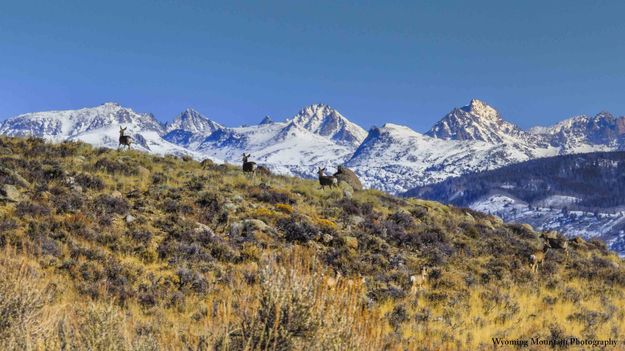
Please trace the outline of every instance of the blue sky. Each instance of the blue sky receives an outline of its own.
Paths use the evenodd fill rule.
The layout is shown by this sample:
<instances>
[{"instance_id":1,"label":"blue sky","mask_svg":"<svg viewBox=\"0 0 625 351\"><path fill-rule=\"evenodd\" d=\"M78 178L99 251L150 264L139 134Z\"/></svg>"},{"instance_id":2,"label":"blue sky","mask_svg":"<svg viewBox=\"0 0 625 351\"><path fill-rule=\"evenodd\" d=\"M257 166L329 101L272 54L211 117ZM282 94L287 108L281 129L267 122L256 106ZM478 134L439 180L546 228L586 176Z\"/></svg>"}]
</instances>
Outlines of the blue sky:
<instances>
[{"instance_id":1,"label":"blue sky","mask_svg":"<svg viewBox=\"0 0 625 351\"><path fill-rule=\"evenodd\" d=\"M0 2L0 120L25 112L93 106L111 100L139 111L154 113L161 121L170 119L189 106L228 126L258 122L266 113L278 120L296 113L303 105L325 101L365 128L387 122L402 123L423 132L455 106L462 106L475 96L495 106L508 119L523 127L552 123L572 115L608 110L618 115L625 114L625 20L625 1L281 1L23 1Z\"/></svg>"}]
</instances>

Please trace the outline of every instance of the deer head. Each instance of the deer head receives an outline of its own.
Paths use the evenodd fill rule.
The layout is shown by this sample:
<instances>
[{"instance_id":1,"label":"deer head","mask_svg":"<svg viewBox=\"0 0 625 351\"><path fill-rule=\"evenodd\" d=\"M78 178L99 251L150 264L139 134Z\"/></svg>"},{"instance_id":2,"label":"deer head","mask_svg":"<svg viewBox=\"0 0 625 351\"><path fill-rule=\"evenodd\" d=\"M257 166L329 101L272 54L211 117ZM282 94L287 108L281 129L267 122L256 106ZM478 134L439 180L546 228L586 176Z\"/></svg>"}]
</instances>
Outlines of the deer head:
<instances>
[{"instance_id":1,"label":"deer head","mask_svg":"<svg viewBox=\"0 0 625 351\"><path fill-rule=\"evenodd\" d=\"M252 154L247 154L247 156L244 152L243 154L243 161L244 163L248 162L248 160L251 155Z\"/></svg>"},{"instance_id":2,"label":"deer head","mask_svg":"<svg viewBox=\"0 0 625 351\"><path fill-rule=\"evenodd\" d=\"M324 175L324 171L326 170L325 166L324 168L319 167L318 172L319 176L323 176Z\"/></svg>"},{"instance_id":3,"label":"deer head","mask_svg":"<svg viewBox=\"0 0 625 351\"><path fill-rule=\"evenodd\" d=\"M119 130L120 136L123 136L125 131L126 131L127 127L121 127L120 125L120 132Z\"/></svg>"}]
</instances>

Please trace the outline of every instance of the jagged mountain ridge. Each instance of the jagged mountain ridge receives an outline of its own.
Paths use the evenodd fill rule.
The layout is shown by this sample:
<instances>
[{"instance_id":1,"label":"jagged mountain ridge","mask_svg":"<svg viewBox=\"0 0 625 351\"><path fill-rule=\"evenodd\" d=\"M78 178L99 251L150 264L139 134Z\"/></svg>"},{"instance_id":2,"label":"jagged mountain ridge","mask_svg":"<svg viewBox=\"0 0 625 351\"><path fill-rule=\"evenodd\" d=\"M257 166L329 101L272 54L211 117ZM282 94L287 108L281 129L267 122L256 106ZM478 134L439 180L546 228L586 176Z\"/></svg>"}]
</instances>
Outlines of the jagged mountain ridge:
<instances>
[{"instance_id":1,"label":"jagged mountain ridge","mask_svg":"<svg viewBox=\"0 0 625 351\"><path fill-rule=\"evenodd\" d=\"M174 121L166 124L164 128L167 133L162 137L166 140L183 147L193 149L197 147L206 137L219 130L224 129L222 125L209 119L193 109L188 108L174 119Z\"/></svg>"},{"instance_id":2,"label":"jagged mountain ridge","mask_svg":"<svg viewBox=\"0 0 625 351\"><path fill-rule=\"evenodd\" d=\"M189 154L197 158L209 157L234 163L239 163L242 152L251 153L253 159L268 166L277 172L307 177L315 176L315 166L332 167L345 163L360 176L367 187L377 188L392 193L400 193L415 187L472 172L487 170L536 158L565 154L624 149L625 118L602 113L592 117L580 116L569 119L550 127L538 127L525 131L506 121L494 108L475 98L466 106L454 109L446 115L425 134L418 133L407 127L390 124L372 128L368 133L329 105L313 104L302 109L294 116L283 121L274 121L266 117L257 125L241 127L226 127L188 108L169 124L160 124L151 114L140 114L116 104L108 103L97 107L70 111L53 111L21 115L5 121L0 128L0 133L15 136L33 135L56 141L76 139L107 147L117 147L117 125L127 125L143 150L160 153Z\"/></svg>"},{"instance_id":3,"label":"jagged mountain ridge","mask_svg":"<svg viewBox=\"0 0 625 351\"><path fill-rule=\"evenodd\" d=\"M504 120L495 109L483 102L473 99L468 106L454 109L424 135L405 127L387 124L380 128L373 128L365 140L348 163L363 179L367 186L374 187L393 193L400 193L415 187L437 182L447 178L473 172L495 169L502 166L539 158L559 155L603 151L623 150L625 143L625 117L615 117L604 112L592 117L576 117L565 120L551 127L533 128L527 132Z\"/></svg>"},{"instance_id":4,"label":"jagged mountain ridge","mask_svg":"<svg viewBox=\"0 0 625 351\"><path fill-rule=\"evenodd\" d=\"M482 141L492 143L501 143L512 137L519 137L524 133L520 128L513 124L504 120L494 108L477 99L472 99L469 105L459 108L455 108L432 127L426 134L432 137L447 140L469 140Z\"/></svg>"},{"instance_id":5,"label":"jagged mountain ridge","mask_svg":"<svg viewBox=\"0 0 625 351\"><path fill-rule=\"evenodd\" d=\"M367 133L364 129L350 121L334 109L327 105L323 104L315 104L302 109L292 120L293 123L309 131L330 139L339 144L356 148L366 138Z\"/></svg>"},{"instance_id":6,"label":"jagged mountain ridge","mask_svg":"<svg viewBox=\"0 0 625 351\"><path fill-rule=\"evenodd\" d=\"M170 132L179 129L193 133L197 133L209 135L215 131L224 128L222 125L209 119L194 109L188 108L175 118L173 122L166 124L165 129L166 132Z\"/></svg>"},{"instance_id":7,"label":"jagged mountain ridge","mask_svg":"<svg viewBox=\"0 0 625 351\"><path fill-rule=\"evenodd\" d=\"M127 127L126 134L132 136L134 143L134 147L149 152L160 154L190 155L200 157L192 151L163 139L164 127L153 115L145 113L138 113L131 109L123 107L116 103L109 102L92 108L84 108L76 110L53 111L29 113L20 115L9 119L0 126L0 134L11 136L29 136L38 137L53 141L74 140L80 140L97 146L113 148L118 147L119 126Z\"/></svg>"}]
</instances>

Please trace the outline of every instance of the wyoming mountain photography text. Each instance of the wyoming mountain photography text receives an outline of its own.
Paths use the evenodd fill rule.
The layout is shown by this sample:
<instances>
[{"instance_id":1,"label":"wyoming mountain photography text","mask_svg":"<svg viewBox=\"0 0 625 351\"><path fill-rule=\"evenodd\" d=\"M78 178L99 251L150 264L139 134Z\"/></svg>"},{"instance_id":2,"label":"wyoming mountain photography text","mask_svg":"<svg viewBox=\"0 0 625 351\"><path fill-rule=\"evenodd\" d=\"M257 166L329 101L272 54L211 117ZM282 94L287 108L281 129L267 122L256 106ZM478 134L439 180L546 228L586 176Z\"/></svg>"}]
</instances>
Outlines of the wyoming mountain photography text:
<instances>
[{"instance_id":1,"label":"wyoming mountain photography text","mask_svg":"<svg viewBox=\"0 0 625 351\"><path fill-rule=\"evenodd\" d=\"M625 350L625 51L625 1L539 1L451 0L431 1L157 0L0 0L0 350L191 351L390 350L394 351L579 350Z\"/></svg>"}]
</instances>

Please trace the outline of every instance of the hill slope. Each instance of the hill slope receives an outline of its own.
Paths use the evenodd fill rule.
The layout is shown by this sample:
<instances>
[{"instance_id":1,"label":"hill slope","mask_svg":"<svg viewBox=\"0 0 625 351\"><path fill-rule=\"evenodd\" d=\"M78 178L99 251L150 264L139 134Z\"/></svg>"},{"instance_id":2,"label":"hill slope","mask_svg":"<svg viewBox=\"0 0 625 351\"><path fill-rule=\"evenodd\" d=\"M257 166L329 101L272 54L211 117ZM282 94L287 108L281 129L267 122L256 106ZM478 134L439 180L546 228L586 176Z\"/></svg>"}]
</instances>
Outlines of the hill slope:
<instances>
[{"instance_id":1,"label":"hill slope","mask_svg":"<svg viewBox=\"0 0 625 351\"><path fill-rule=\"evenodd\" d=\"M551 249L535 274L530 269L529 255L545 245L545 240L528 226L503 224L495 217L421 200L396 198L376 191L320 190L317 182L287 177L248 178L235 168L173 157L160 157L134 151L121 152L70 142L51 145L37 139L0 138L0 247L0 297L0 312L12 316L1 325L0 342L6 349L40 348L109 350L202 349L233 350L270 348L282 350L317 349L492 349L492 337L521 338L606 337L625 333L620 317L625 313L625 266L600 241L569 241L568 256L563 249ZM548 235L562 245L561 237Z\"/></svg>"}]
</instances>

